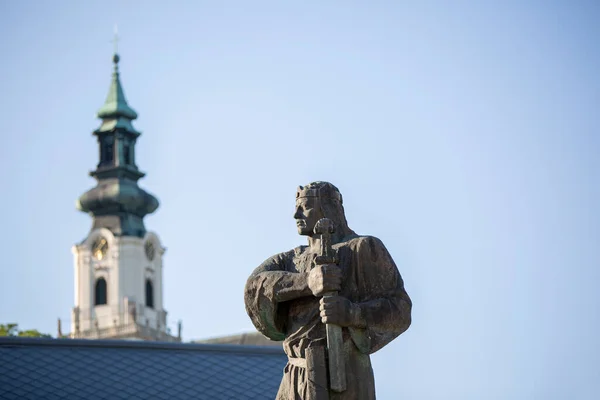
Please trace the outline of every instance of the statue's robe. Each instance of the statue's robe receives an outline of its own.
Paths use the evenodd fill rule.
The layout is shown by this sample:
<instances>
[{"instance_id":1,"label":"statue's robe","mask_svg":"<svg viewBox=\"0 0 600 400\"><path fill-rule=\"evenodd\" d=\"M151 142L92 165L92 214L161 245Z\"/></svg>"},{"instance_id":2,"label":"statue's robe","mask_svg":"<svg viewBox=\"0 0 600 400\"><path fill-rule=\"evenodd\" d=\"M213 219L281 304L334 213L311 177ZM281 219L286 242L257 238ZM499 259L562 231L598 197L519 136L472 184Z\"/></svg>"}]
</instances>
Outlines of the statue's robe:
<instances>
[{"instance_id":1,"label":"statue's robe","mask_svg":"<svg viewBox=\"0 0 600 400\"><path fill-rule=\"evenodd\" d=\"M366 328L343 328L343 332L347 385L347 391L336 393L327 389L327 371L323 368L325 364L326 332L325 326L321 321L318 298L310 295L285 301L294 292L301 292L296 274L309 272L315 265L316 254L310 252L306 245L271 257L258 267L248 279L245 289L246 310L255 326L261 333L273 340L283 341L283 348L289 359L276 400L317 399L369 400L375 398L374 378L369 355L380 349L407 329L410 325L412 304L394 261L381 241L375 237L354 235L334 245L343 274L342 289L339 294L359 306L366 323Z\"/></svg>"}]
</instances>

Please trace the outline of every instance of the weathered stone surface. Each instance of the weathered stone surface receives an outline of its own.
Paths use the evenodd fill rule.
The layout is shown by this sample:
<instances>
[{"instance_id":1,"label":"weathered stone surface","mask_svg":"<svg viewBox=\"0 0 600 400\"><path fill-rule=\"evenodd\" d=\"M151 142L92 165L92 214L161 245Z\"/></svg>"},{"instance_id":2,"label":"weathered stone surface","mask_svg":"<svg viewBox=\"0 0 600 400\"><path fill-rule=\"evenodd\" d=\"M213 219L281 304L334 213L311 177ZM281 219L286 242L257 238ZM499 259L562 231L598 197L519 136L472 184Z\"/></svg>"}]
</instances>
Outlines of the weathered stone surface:
<instances>
[{"instance_id":1,"label":"weathered stone surface","mask_svg":"<svg viewBox=\"0 0 600 400\"><path fill-rule=\"evenodd\" d=\"M302 399L315 400L327 399L366 400L375 398L374 380L369 355L380 349L407 329L411 322L411 301L404 288L404 283L392 258L381 241L375 237L358 235L348 227L344 212L342 196L336 187L326 182L314 182L297 190L295 217L299 234L308 237L308 244L273 256L260 265L250 276L245 287L245 301L247 313L258 330L270 339L282 341L289 361L285 368L277 399L282 400ZM327 371L328 360L332 357L335 337L328 333L327 327L340 327L345 389L340 392L333 390L330 377L341 371ZM315 224L324 217L334 222L330 234L331 249L322 243L322 236L315 233Z\"/></svg>"}]
</instances>

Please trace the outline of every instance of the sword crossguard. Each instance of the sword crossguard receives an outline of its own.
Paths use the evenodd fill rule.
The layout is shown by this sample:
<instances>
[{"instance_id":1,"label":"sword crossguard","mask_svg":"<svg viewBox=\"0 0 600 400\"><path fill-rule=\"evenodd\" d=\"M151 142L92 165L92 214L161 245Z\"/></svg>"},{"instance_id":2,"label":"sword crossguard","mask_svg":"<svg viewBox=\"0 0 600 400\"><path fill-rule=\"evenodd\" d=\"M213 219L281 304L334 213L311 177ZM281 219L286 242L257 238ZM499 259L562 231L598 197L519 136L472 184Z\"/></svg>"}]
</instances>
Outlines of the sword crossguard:
<instances>
[{"instance_id":1,"label":"sword crossguard","mask_svg":"<svg viewBox=\"0 0 600 400\"><path fill-rule=\"evenodd\" d=\"M338 264L338 260L337 255L333 255L332 257L330 256L317 256L315 259L315 264L318 265L334 264Z\"/></svg>"}]
</instances>

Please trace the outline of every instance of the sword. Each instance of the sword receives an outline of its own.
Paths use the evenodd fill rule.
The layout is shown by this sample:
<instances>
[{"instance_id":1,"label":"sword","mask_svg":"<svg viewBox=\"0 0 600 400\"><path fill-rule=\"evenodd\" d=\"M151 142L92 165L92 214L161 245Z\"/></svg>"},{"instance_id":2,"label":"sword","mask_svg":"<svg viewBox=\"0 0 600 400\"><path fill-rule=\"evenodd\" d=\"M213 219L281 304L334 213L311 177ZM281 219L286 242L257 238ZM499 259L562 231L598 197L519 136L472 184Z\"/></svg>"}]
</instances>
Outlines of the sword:
<instances>
[{"instance_id":1,"label":"sword","mask_svg":"<svg viewBox=\"0 0 600 400\"><path fill-rule=\"evenodd\" d=\"M336 392L342 392L346 390L346 382L345 363L343 347L342 327L330 323L326 324L327 344L329 364L329 368L330 388ZM335 231L334 223L329 218L323 218L316 222L314 230L315 234L321 235L321 253L316 259L316 265L333 264L337 264L338 260L331 243L331 236ZM338 292L332 291L323 294L323 297L337 296Z\"/></svg>"}]
</instances>

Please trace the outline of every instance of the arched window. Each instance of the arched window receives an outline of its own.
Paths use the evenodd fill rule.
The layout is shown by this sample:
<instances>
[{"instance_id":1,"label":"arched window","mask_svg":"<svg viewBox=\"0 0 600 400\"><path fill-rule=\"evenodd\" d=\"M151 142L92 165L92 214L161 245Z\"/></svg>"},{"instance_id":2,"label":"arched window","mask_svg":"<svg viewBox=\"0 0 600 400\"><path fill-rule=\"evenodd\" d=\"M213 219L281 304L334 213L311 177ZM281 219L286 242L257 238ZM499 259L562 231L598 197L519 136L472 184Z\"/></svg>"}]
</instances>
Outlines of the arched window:
<instances>
[{"instance_id":1,"label":"arched window","mask_svg":"<svg viewBox=\"0 0 600 400\"><path fill-rule=\"evenodd\" d=\"M103 278L99 278L96 280L95 287L95 293L94 304L97 305L103 305L107 304L107 284L105 279Z\"/></svg>"},{"instance_id":2,"label":"arched window","mask_svg":"<svg viewBox=\"0 0 600 400\"><path fill-rule=\"evenodd\" d=\"M145 288L146 306L150 308L154 308L154 304L153 287L152 281L149 279L146 280Z\"/></svg>"},{"instance_id":3,"label":"arched window","mask_svg":"<svg viewBox=\"0 0 600 400\"><path fill-rule=\"evenodd\" d=\"M130 165L131 164L131 160L130 155L131 155L130 151L130 147L129 143L124 143L123 148L123 160L126 165Z\"/></svg>"},{"instance_id":4,"label":"arched window","mask_svg":"<svg viewBox=\"0 0 600 400\"><path fill-rule=\"evenodd\" d=\"M112 142L112 139L108 138L106 138L102 144L101 149L101 163L104 164L112 163L114 158L114 146Z\"/></svg>"}]
</instances>

